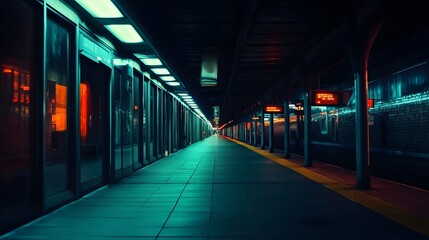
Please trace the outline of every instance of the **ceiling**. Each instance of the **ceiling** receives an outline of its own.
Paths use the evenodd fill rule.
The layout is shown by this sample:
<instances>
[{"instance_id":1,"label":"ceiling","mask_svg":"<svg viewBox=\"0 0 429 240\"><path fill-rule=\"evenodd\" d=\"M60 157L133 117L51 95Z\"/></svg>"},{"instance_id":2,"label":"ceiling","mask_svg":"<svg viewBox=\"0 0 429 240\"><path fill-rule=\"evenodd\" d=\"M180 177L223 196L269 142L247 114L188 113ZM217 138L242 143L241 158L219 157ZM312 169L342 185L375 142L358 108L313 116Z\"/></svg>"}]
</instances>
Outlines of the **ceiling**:
<instances>
[{"instance_id":1,"label":"ceiling","mask_svg":"<svg viewBox=\"0 0 429 240\"><path fill-rule=\"evenodd\" d=\"M220 106L219 126L249 114L264 94L277 83L281 81L286 82L282 87L290 88L298 84L297 80L285 80L285 77L294 71L301 65L306 53L319 41L336 28L347 18L366 5L365 1L275 0L167 0L148 1L136 0L112 0L143 36L145 43L123 46L132 53L151 54L157 55L186 89L209 120L213 119L213 106ZM200 85L203 52L210 48L217 58L218 72L216 86L204 87ZM173 92L177 90L173 87L165 86ZM276 101L274 96L271 101Z\"/></svg>"}]
</instances>

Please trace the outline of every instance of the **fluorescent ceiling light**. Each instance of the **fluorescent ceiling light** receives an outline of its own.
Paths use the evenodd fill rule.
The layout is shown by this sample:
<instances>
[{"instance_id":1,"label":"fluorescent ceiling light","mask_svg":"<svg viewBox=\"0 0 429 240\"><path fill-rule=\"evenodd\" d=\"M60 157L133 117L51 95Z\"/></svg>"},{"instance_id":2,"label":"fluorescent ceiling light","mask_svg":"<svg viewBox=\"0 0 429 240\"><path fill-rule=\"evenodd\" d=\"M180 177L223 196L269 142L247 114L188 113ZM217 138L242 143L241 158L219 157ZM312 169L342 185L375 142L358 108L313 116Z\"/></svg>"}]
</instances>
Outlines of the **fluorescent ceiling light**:
<instances>
[{"instance_id":1,"label":"fluorescent ceiling light","mask_svg":"<svg viewBox=\"0 0 429 240\"><path fill-rule=\"evenodd\" d=\"M194 100L192 99L184 99L182 100L188 103L194 103Z\"/></svg>"},{"instance_id":2,"label":"fluorescent ceiling light","mask_svg":"<svg viewBox=\"0 0 429 240\"><path fill-rule=\"evenodd\" d=\"M112 0L74 0L80 5L94 17L97 18L122 18L123 16L117 7L110 1Z\"/></svg>"},{"instance_id":3,"label":"fluorescent ceiling light","mask_svg":"<svg viewBox=\"0 0 429 240\"><path fill-rule=\"evenodd\" d=\"M106 28L116 37L121 41L125 43L139 43L143 42L143 40L132 25L128 24L112 24L110 25L105 25Z\"/></svg>"},{"instance_id":4,"label":"fluorescent ceiling light","mask_svg":"<svg viewBox=\"0 0 429 240\"><path fill-rule=\"evenodd\" d=\"M153 68L151 69L155 74L160 75L168 75L171 73L165 68Z\"/></svg>"},{"instance_id":5,"label":"fluorescent ceiling light","mask_svg":"<svg viewBox=\"0 0 429 240\"><path fill-rule=\"evenodd\" d=\"M193 97L189 96L182 96L182 99L191 99Z\"/></svg>"},{"instance_id":6,"label":"fluorescent ceiling light","mask_svg":"<svg viewBox=\"0 0 429 240\"><path fill-rule=\"evenodd\" d=\"M141 58L143 59L139 59L147 66L162 66L162 65L161 61L157 58Z\"/></svg>"},{"instance_id":7,"label":"fluorescent ceiling light","mask_svg":"<svg viewBox=\"0 0 429 240\"><path fill-rule=\"evenodd\" d=\"M178 82L165 82L167 85L172 86L180 86L180 83Z\"/></svg>"},{"instance_id":8,"label":"fluorescent ceiling light","mask_svg":"<svg viewBox=\"0 0 429 240\"><path fill-rule=\"evenodd\" d=\"M175 81L176 79L172 76L161 76L160 78L164 81Z\"/></svg>"},{"instance_id":9,"label":"fluorescent ceiling light","mask_svg":"<svg viewBox=\"0 0 429 240\"><path fill-rule=\"evenodd\" d=\"M176 95L184 96L188 96L188 93L179 93Z\"/></svg>"}]
</instances>

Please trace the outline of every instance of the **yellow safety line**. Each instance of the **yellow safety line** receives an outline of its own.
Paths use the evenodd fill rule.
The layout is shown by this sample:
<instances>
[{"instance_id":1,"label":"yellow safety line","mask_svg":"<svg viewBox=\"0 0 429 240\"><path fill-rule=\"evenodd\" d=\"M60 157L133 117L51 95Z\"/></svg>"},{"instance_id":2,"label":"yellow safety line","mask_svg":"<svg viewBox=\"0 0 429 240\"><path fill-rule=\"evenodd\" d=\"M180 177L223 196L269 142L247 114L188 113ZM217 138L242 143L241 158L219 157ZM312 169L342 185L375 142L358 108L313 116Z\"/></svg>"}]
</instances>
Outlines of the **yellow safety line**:
<instances>
[{"instance_id":1,"label":"yellow safety line","mask_svg":"<svg viewBox=\"0 0 429 240\"><path fill-rule=\"evenodd\" d=\"M231 138L225 138L245 147L263 156L308 178L332 190L348 199L360 204L394 221L400 224L408 227L424 235L429 237L429 220L409 212L383 200L357 189L351 188L335 181L330 178L313 171L308 168L298 165L284 158L277 156L266 151Z\"/></svg>"}]
</instances>

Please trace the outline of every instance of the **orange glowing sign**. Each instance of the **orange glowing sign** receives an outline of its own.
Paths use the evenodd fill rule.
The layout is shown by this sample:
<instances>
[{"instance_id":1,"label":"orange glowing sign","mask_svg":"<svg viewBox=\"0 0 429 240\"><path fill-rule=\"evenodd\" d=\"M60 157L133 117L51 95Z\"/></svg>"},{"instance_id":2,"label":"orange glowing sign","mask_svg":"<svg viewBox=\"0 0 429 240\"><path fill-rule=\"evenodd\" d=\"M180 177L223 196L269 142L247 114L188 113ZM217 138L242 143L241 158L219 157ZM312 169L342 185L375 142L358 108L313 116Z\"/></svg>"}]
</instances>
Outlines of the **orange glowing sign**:
<instances>
[{"instance_id":1,"label":"orange glowing sign","mask_svg":"<svg viewBox=\"0 0 429 240\"><path fill-rule=\"evenodd\" d=\"M337 105L338 103L338 96L336 93L330 92L316 92L315 95L315 105Z\"/></svg>"},{"instance_id":2,"label":"orange glowing sign","mask_svg":"<svg viewBox=\"0 0 429 240\"><path fill-rule=\"evenodd\" d=\"M258 120L260 120L260 117L258 116L252 116L252 120L260 121Z\"/></svg>"},{"instance_id":3,"label":"orange glowing sign","mask_svg":"<svg viewBox=\"0 0 429 240\"><path fill-rule=\"evenodd\" d=\"M277 105L266 105L264 109L265 113L283 113L283 106Z\"/></svg>"},{"instance_id":4,"label":"orange glowing sign","mask_svg":"<svg viewBox=\"0 0 429 240\"><path fill-rule=\"evenodd\" d=\"M371 108L375 107L374 106L374 99L368 99L368 109Z\"/></svg>"},{"instance_id":5,"label":"orange glowing sign","mask_svg":"<svg viewBox=\"0 0 429 240\"><path fill-rule=\"evenodd\" d=\"M314 91L313 92L313 104L311 105L320 106L343 106L347 105L347 103L351 95L351 91L333 90L316 90Z\"/></svg>"},{"instance_id":6,"label":"orange glowing sign","mask_svg":"<svg viewBox=\"0 0 429 240\"><path fill-rule=\"evenodd\" d=\"M88 118L89 112L88 114L89 98L89 88L88 84L84 83L81 83L80 86L80 132L82 139L86 139L88 132Z\"/></svg>"},{"instance_id":7,"label":"orange glowing sign","mask_svg":"<svg viewBox=\"0 0 429 240\"><path fill-rule=\"evenodd\" d=\"M58 84L55 84L55 99L53 99L53 103L55 106L55 110L53 113L52 118L52 122L55 126L55 131L66 131L67 129L67 86L62 85Z\"/></svg>"}]
</instances>

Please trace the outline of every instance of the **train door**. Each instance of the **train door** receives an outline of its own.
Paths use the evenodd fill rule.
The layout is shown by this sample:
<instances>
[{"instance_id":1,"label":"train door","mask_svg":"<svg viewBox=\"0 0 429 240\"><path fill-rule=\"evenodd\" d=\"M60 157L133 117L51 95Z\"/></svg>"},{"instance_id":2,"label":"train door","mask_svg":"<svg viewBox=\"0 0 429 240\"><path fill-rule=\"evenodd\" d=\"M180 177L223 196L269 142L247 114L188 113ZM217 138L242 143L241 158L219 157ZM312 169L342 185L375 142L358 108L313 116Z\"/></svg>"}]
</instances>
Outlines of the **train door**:
<instances>
[{"instance_id":1,"label":"train door","mask_svg":"<svg viewBox=\"0 0 429 240\"><path fill-rule=\"evenodd\" d=\"M114 117L113 122L115 144L114 149L114 179L118 180L132 172L134 151L133 144L133 124L135 108L134 104L133 104L135 96L133 96L134 93L133 80L134 82L131 65L126 64L115 68L114 73L114 90L113 113Z\"/></svg>"},{"instance_id":2,"label":"train door","mask_svg":"<svg viewBox=\"0 0 429 240\"><path fill-rule=\"evenodd\" d=\"M142 102L142 116L141 127L140 127L142 131L142 149L143 165L146 165L150 163L149 158L150 160L149 153L149 121L149 107L150 100L149 87L150 83L145 76L142 83L142 91L143 93L141 97L143 101Z\"/></svg>"},{"instance_id":3,"label":"train door","mask_svg":"<svg viewBox=\"0 0 429 240\"><path fill-rule=\"evenodd\" d=\"M72 190L76 179L72 173L75 172L74 164L75 154L73 150L76 145L73 141L76 128L74 124L76 123L72 106L76 105L75 95L74 92L76 83L74 75L74 46L72 42L74 38L74 28L60 17L50 14L47 19L46 42L46 55L45 104L44 146L45 157L43 173L44 197L44 208L46 209L69 200L75 196Z\"/></svg>"},{"instance_id":4,"label":"train door","mask_svg":"<svg viewBox=\"0 0 429 240\"><path fill-rule=\"evenodd\" d=\"M149 91L150 96L149 117L149 132L148 130L149 136L149 154L150 158L149 158L151 162L155 161L157 158L157 108L158 104L157 99L157 88L154 84L150 84Z\"/></svg>"},{"instance_id":5,"label":"train door","mask_svg":"<svg viewBox=\"0 0 429 240\"><path fill-rule=\"evenodd\" d=\"M141 127L142 111L141 112L142 106L142 75L139 73L135 73L133 79L133 97L132 120L132 135L133 157L133 171L143 166L143 155L144 157L143 147L142 136L143 132Z\"/></svg>"},{"instance_id":6,"label":"train door","mask_svg":"<svg viewBox=\"0 0 429 240\"><path fill-rule=\"evenodd\" d=\"M80 173L80 189L85 192L104 183L106 179L108 160L109 132L108 123L108 105L109 101L108 94L111 70L102 64L95 62L81 55L80 62L81 69L80 74L79 96L80 102L79 108L80 110L79 118L80 124Z\"/></svg>"}]
</instances>

